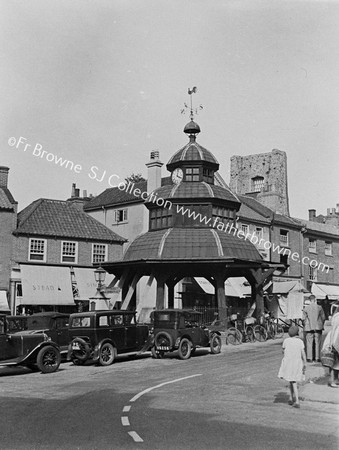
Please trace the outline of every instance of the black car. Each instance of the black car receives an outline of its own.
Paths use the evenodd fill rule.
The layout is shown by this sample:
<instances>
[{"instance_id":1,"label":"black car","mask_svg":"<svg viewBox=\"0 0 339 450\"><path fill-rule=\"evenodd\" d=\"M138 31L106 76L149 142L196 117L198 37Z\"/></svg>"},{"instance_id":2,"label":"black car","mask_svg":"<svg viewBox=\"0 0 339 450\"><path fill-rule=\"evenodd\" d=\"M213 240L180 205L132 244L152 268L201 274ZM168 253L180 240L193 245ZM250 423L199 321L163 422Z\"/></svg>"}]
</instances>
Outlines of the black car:
<instances>
[{"instance_id":1,"label":"black car","mask_svg":"<svg viewBox=\"0 0 339 450\"><path fill-rule=\"evenodd\" d=\"M68 359L72 360L75 364L81 364L88 360L91 360L105 366L112 364L116 356L125 353L137 353L148 349L149 327L146 325L141 325L136 322L136 311L101 311L103 310L71 314L69 321L69 332L71 339L68 351Z\"/></svg>"},{"instance_id":2,"label":"black car","mask_svg":"<svg viewBox=\"0 0 339 450\"><path fill-rule=\"evenodd\" d=\"M13 334L8 332L8 324L5 315L0 314L0 366L25 366L32 369L38 368L41 372L46 373L56 372L60 364L61 358L60 351L58 345L54 342L45 333L29 334L25 331L18 332Z\"/></svg>"},{"instance_id":3,"label":"black car","mask_svg":"<svg viewBox=\"0 0 339 450\"><path fill-rule=\"evenodd\" d=\"M211 353L216 354L221 352L221 339L219 331L209 329L202 321L202 314L194 310L176 309L165 309L163 310L156 310L152 312L154 326L153 335L153 345L151 349L153 358L161 358L167 352L178 351L178 355L180 359L188 359L195 350L199 347L210 347Z\"/></svg>"}]
</instances>

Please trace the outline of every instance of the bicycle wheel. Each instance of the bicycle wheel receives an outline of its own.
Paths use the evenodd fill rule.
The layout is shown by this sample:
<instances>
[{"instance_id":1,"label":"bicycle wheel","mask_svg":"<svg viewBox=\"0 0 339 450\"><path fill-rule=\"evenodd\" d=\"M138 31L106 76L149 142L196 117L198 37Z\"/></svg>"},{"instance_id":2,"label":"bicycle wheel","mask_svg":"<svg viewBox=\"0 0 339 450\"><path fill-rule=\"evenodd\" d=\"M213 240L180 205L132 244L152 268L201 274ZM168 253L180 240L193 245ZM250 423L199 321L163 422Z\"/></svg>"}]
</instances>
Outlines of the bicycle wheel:
<instances>
[{"instance_id":1,"label":"bicycle wheel","mask_svg":"<svg viewBox=\"0 0 339 450\"><path fill-rule=\"evenodd\" d=\"M245 331L246 341L252 343L255 341L255 335L254 330L252 326L247 326L245 329Z\"/></svg>"},{"instance_id":2,"label":"bicycle wheel","mask_svg":"<svg viewBox=\"0 0 339 450\"><path fill-rule=\"evenodd\" d=\"M281 324L277 323L279 324L276 324L275 329L275 338L282 338L284 335L284 330Z\"/></svg>"},{"instance_id":3,"label":"bicycle wheel","mask_svg":"<svg viewBox=\"0 0 339 450\"><path fill-rule=\"evenodd\" d=\"M267 339L267 333L264 327L260 325L256 325L254 328L254 334L257 341L262 342L266 341Z\"/></svg>"},{"instance_id":4,"label":"bicycle wheel","mask_svg":"<svg viewBox=\"0 0 339 450\"><path fill-rule=\"evenodd\" d=\"M267 331L266 329L267 335L267 339L275 339L276 332L275 330L275 326L273 324L269 324L267 327Z\"/></svg>"},{"instance_id":5,"label":"bicycle wheel","mask_svg":"<svg viewBox=\"0 0 339 450\"><path fill-rule=\"evenodd\" d=\"M241 344L242 342L242 335L240 332L240 331L233 327L232 327L228 329L226 333L226 344L237 345Z\"/></svg>"}]
</instances>

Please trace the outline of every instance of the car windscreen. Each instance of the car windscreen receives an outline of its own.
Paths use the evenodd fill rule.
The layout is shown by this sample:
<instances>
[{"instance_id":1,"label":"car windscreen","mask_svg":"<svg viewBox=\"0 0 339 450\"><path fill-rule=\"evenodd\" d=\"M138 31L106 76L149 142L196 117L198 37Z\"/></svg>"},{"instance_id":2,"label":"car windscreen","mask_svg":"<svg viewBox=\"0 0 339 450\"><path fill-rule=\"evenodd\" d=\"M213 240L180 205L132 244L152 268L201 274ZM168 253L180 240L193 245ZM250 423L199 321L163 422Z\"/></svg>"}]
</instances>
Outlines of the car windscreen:
<instances>
[{"instance_id":1,"label":"car windscreen","mask_svg":"<svg viewBox=\"0 0 339 450\"><path fill-rule=\"evenodd\" d=\"M27 327L30 331L31 330L47 329L51 328L51 319L48 317L44 317L28 316L27 319Z\"/></svg>"},{"instance_id":2,"label":"car windscreen","mask_svg":"<svg viewBox=\"0 0 339 450\"><path fill-rule=\"evenodd\" d=\"M70 325L72 328L85 327L90 327L90 316L83 316L79 317L75 317L71 319Z\"/></svg>"}]
</instances>

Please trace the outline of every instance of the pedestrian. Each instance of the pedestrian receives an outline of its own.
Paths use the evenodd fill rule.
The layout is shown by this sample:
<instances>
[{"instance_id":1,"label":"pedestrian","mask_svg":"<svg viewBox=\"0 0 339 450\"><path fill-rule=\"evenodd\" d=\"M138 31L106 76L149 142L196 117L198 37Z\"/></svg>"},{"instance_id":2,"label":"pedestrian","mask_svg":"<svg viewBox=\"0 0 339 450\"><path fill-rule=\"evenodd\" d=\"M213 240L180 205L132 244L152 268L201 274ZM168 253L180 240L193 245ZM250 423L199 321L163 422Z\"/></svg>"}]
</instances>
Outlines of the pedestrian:
<instances>
[{"instance_id":1,"label":"pedestrian","mask_svg":"<svg viewBox=\"0 0 339 450\"><path fill-rule=\"evenodd\" d=\"M328 361L329 360L322 360L323 366L329 366L330 379L328 383L330 387L339 388L339 382L338 378L339 372L339 304L334 304L333 315L331 319L331 329L326 336L323 344L322 351L322 355L328 355L329 352L332 358Z\"/></svg>"},{"instance_id":2,"label":"pedestrian","mask_svg":"<svg viewBox=\"0 0 339 450\"><path fill-rule=\"evenodd\" d=\"M288 331L289 337L283 341L282 347L284 355L281 364L278 374L278 377L283 379L289 382L290 393L290 397L288 404L296 408L300 408L300 406L297 383L302 381L305 375L306 363L306 357L303 340L299 336L299 327L293 324Z\"/></svg>"},{"instance_id":3,"label":"pedestrian","mask_svg":"<svg viewBox=\"0 0 339 450\"><path fill-rule=\"evenodd\" d=\"M324 326L325 319L325 315L322 307L317 304L316 298L314 295L310 295L309 299L311 304L305 306L303 312L303 316L304 330L306 334L306 346L307 362L312 362L314 359L316 362L320 362L320 349L321 337ZM313 344L315 352L313 356Z\"/></svg>"}]
</instances>

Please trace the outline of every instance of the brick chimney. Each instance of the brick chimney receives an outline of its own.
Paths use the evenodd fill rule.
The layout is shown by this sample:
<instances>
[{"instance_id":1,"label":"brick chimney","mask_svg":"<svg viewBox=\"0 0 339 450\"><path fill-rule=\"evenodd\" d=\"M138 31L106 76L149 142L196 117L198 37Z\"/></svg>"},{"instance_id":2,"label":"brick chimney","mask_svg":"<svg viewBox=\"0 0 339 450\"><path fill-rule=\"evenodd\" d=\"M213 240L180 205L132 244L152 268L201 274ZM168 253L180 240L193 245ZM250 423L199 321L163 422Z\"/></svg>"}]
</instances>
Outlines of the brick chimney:
<instances>
[{"instance_id":1,"label":"brick chimney","mask_svg":"<svg viewBox=\"0 0 339 450\"><path fill-rule=\"evenodd\" d=\"M314 209L309 209L309 221L314 221L314 220L316 216L316 210Z\"/></svg>"},{"instance_id":2,"label":"brick chimney","mask_svg":"<svg viewBox=\"0 0 339 450\"><path fill-rule=\"evenodd\" d=\"M8 176L9 168L4 166L0 166L0 187L8 187Z\"/></svg>"},{"instance_id":3,"label":"brick chimney","mask_svg":"<svg viewBox=\"0 0 339 450\"><path fill-rule=\"evenodd\" d=\"M161 168L163 165L159 158L159 151L152 151L150 154L150 161L145 165L148 169L147 190L148 194L149 193L160 187L161 187Z\"/></svg>"}]
</instances>

